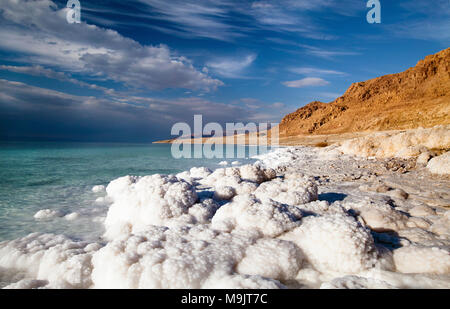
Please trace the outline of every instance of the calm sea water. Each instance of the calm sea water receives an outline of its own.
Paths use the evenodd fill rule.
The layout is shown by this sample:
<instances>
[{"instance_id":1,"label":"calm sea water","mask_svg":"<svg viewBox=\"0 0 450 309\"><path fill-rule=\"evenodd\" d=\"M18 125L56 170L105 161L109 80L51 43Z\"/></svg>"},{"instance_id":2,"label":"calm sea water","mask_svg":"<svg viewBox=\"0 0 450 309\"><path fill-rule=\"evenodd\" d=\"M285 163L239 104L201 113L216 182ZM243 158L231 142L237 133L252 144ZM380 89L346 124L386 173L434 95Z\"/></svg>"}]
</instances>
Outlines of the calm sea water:
<instances>
[{"instance_id":1,"label":"calm sea water","mask_svg":"<svg viewBox=\"0 0 450 309\"><path fill-rule=\"evenodd\" d=\"M127 175L175 174L195 166L205 166L215 169L221 166L217 164L225 159L174 159L171 154L171 145L157 144L110 144L66 143L0 143L0 241L18 238L33 232L44 232L62 234L75 238L90 240L98 238L103 232L102 225L94 219L105 215L108 206L96 203L96 199L106 193L93 193L91 189L95 185L107 185L111 180ZM76 212L82 214L78 220L68 221L63 218L36 220L32 217L39 209L51 209L58 210L65 214ZM252 162L252 159L236 159L242 164ZM248 155L250 147L244 147Z\"/></svg>"}]
</instances>

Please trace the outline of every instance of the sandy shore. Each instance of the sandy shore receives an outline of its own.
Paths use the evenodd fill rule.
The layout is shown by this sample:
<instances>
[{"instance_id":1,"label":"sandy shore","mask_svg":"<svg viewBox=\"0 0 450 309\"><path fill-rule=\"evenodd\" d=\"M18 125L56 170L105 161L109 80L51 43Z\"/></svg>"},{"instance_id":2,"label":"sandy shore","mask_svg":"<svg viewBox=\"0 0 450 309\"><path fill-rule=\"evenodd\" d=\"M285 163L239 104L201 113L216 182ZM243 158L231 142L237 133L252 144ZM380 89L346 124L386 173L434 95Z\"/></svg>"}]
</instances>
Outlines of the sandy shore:
<instances>
[{"instance_id":1,"label":"sandy shore","mask_svg":"<svg viewBox=\"0 0 450 309\"><path fill-rule=\"evenodd\" d=\"M367 136L378 132L368 131L366 132L358 132L337 134L317 135L279 136L277 143L280 146L305 146L322 147L340 143L346 140ZM192 138L191 141L194 144L228 144L251 145L261 144L258 140L258 134L239 134L230 139L219 137L197 138ZM174 138L167 140L155 141L154 144L170 144L175 142ZM378 131L380 132L389 133L402 132L402 130L393 130L389 131ZM270 145L270 137L268 140ZM185 141L184 139L178 141Z\"/></svg>"}]
</instances>

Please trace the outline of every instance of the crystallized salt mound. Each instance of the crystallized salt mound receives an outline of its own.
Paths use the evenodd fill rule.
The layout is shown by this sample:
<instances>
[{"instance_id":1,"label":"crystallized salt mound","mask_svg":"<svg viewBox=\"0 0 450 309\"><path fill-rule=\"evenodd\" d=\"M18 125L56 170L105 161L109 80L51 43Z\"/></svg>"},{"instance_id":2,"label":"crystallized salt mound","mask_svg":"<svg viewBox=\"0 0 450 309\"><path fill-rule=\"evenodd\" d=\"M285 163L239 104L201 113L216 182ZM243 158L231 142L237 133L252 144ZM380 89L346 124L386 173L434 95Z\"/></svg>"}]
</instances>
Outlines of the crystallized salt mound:
<instances>
[{"instance_id":1,"label":"crystallized salt mound","mask_svg":"<svg viewBox=\"0 0 450 309\"><path fill-rule=\"evenodd\" d=\"M258 276L242 275L233 275L222 278L215 278L209 281L204 285L209 289L285 289L287 288L278 281Z\"/></svg>"},{"instance_id":2,"label":"crystallized salt mound","mask_svg":"<svg viewBox=\"0 0 450 309\"><path fill-rule=\"evenodd\" d=\"M330 205L327 201L314 201L312 202L296 206L299 208L305 213L318 215L333 214L341 214L345 215L347 214L347 210L342 206L335 203Z\"/></svg>"},{"instance_id":3,"label":"crystallized salt mound","mask_svg":"<svg viewBox=\"0 0 450 309\"><path fill-rule=\"evenodd\" d=\"M366 278L352 275L334 279L332 281L324 283L319 287L322 289L391 289L396 288L386 282L374 279Z\"/></svg>"},{"instance_id":4,"label":"crystallized salt mound","mask_svg":"<svg viewBox=\"0 0 450 309\"><path fill-rule=\"evenodd\" d=\"M372 279L387 283L392 286L396 288L403 289L409 288L410 289L450 289L450 283L447 275L425 274L405 274L397 272L387 271L382 270L375 268L369 270L362 273L361 275L368 279Z\"/></svg>"},{"instance_id":5,"label":"crystallized salt mound","mask_svg":"<svg viewBox=\"0 0 450 309\"><path fill-rule=\"evenodd\" d=\"M346 154L350 154L365 157L377 157L381 158L396 157L405 158L416 157L430 149L446 149L450 148L450 125L445 126L439 126L425 129L421 128L399 132L387 133L375 133L362 137L345 141L342 144L339 150Z\"/></svg>"},{"instance_id":6,"label":"crystallized salt mound","mask_svg":"<svg viewBox=\"0 0 450 309\"><path fill-rule=\"evenodd\" d=\"M427 169L432 173L435 174L446 175L450 174L450 152L447 152L443 154L430 160L427 165Z\"/></svg>"},{"instance_id":7,"label":"crystallized salt mound","mask_svg":"<svg viewBox=\"0 0 450 309\"><path fill-rule=\"evenodd\" d=\"M185 171L176 175L178 178L186 181L192 184L197 180L199 180L208 176L213 172L208 168L204 167L194 167L189 170L191 171Z\"/></svg>"},{"instance_id":8,"label":"crystallized salt mound","mask_svg":"<svg viewBox=\"0 0 450 309\"><path fill-rule=\"evenodd\" d=\"M260 155L251 158L259 160L254 164L263 166L274 169L284 165L293 164L291 163L299 158L301 153L299 150L292 147L285 147L281 148L278 148L273 151Z\"/></svg>"},{"instance_id":9,"label":"crystallized salt mound","mask_svg":"<svg viewBox=\"0 0 450 309\"><path fill-rule=\"evenodd\" d=\"M3 288L4 289L40 289L47 288L49 283L47 280L26 279L24 279L17 282L10 284Z\"/></svg>"},{"instance_id":10,"label":"crystallized salt mound","mask_svg":"<svg viewBox=\"0 0 450 309\"><path fill-rule=\"evenodd\" d=\"M302 224L298 227L280 238L291 241L298 245L304 254L309 263L320 272L327 273L355 274L366 269L373 267L377 262L377 258L378 254L375 247L374 241L369 231L352 217L339 214L335 214L316 217L310 216L302 219Z\"/></svg>"},{"instance_id":11,"label":"crystallized salt mound","mask_svg":"<svg viewBox=\"0 0 450 309\"><path fill-rule=\"evenodd\" d=\"M410 215L418 217L424 217L434 215L436 215L436 211L432 208L426 205L418 205L409 210Z\"/></svg>"},{"instance_id":12,"label":"crystallized salt mound","mask_svg":"<svg viewBox=\"0 0 450 309\"><path fill-rule=\"evenodd\" d=\"M271 237L275 237L286 231L293 229L299 225L299 220L302 216L301 210L296 207L283 204L270 200L260 200L251 195L238 195L229 203L219 208L211 221L212 227L219 230L228 232L237 229L248 229L257 231L263 235Z\"/></svg>"},{"instance_id":13,"label":"crystallized salt mound","mask_svg":"<svg viewBox=\"0 0 450 309\"><path fill-rule=\"evenodd\" d=\"M42 234L34 233L20 239L0 243L0 268L4 268L24 272L33 279L50 281L52 285L64 288L88 288L92 284L90 276L92 270L91 259L92 252L98 250L101 246L96 243L89 244L80 242L74 242L65 237L60 235ZM26 284L25 280L22 284Z\"/></svg>"},{"instance_id":14,"label":"crystallized salt mound","mask_svg":"<svg viewBox=\"0 0 450 309\"><path fill-rule=\"evenodd\" d=\"M448 250L437 248L439 247L421 247L410 245L394 250L393 255L396 269L400 272L405 273L419 273L442 274L446 274L450 273L450 254Z\"/></svg>"},{"instance_id":15,"label":"crystallized salt mound","mask_svg":"<svg viewBox=\"0 0 450 309\"><path fill-rule=\"evenodd\" d=\"M360 217L364 220L365 224L373 230L381 232L391 230L397 231L403 229L407 227L408 218L407 216L390 205L385 203L363 201L358 203L344 203L344 207L353 209L357 211Z\"/></svg>"},{"instance_id":16,"label":"crystallized salt mound","mask_svg":"<svg viewBox=\"0 0 450 309\"><path fill-rule=\"evenodd\" d=\"M221 206L212 199L206 199L199 203L195 204L191 207L189 209L189 214L192 218L193 221L198 224L203 224L210 223L210 222L216 211L216 210Z\"/></svg>"},{"instance_id":17,"label":"crystallized salt mound","mask_svg":"<svg viewBox=\"0 0 450 309\"><path fill-rule=\"evenodd\" d=\"M273 288L282 286L269 278L264 278L243 273L236 273L236 265L245 258L246 252L256 241L258 236L253 233L241 234L219 233L204 226L197 226L193 228L171 229L153 226L148 228L146 232L119 240L112 241L94 255L92 261L94 268L92 275L92 280L95 288L235 288L239 287L258 288ZM289 267L281 264L287 260L283 259L279 262L271 261L273 270L267 270L266 273L277 275L284 274L291 275ZM289 257L293 264L298 264L294 257Z\"/></svg>"},{"instance_id":18,"label":"crystallized salt mound","mask_svg":"<svg viewBox=\"0 0 450 309\"><path fill-rule=\"evenodd\" d=\"M65 219L69 221L71 221L75 220L79 218L79 213L75 212L68 214L64 216Z\"/></svg>"},{"instance_id":19,"label":"crystallized salt mound","mask_svg":"<svg viewBox=\"0 0 450 309\"><path fill-rule=\"evenodd\" d=\"M109 210L105 222L106 231L105 236L108 238L112 238L130 233L135 233L145 230L146 226L151 225L167 225L171 219L175 219L183 215L188 213L189 208L197 201L197 195L195 189L188 183L173 176L156 175L141 177L134 177L128 176L117 179L111 182L106 189L108 194L114 201Z\"/></svg>"},{"instance_id":20,"label":"crystallized salt mound","mask_svg":"<svg viewBox=\"0 0 450 309\"><path fill-rule=\"evenodd\" d=\"M216 188L214 194L214 198L218 200L229 200L233 198L236 194L236 190L232 187L228 186L225 186Z\"/></svg>"},{"instance_id":21,"label":"crystallized salt mound","mask_svg":"<svg viewBox=\"0 0 450 309\"><path fill-rule=\"evenodd\" d=\"M34 216L35 219L48 219L52 218L59 217L62 215L61 212L55 210L47 209L42 209L44 210L39 210Z\"/></svg>"},{"instance_id":22,"label":"crystallized salt mound","mask_svg":"<svg viewBox=\"0 0 450 309\"><path fill-rule=\"evenodd\" d=\"M203 167L192 167L189 172L191 177L196 178L204 178L211 174L212 172L209 168Z\"/></svg>"},{"instance_id":23,"label":"crystallized salt mound","mask_svg":"<svg viewBox=\"0 0 450 309\"><path fill-rule=\"evenodd\" d=\"M103 192L105 190L105 186L101 185L97 185L92 188L92 192L97 193Z\"/></svg>"},{"instance_id":24,"label":"crystallized salt mound","mask_svg":"<svg viewBox=\"0 0 450 309\"><path fill-rule=\"evenodd\" d=\"M216 195L218 199L228 199L231 194L225 194L222 196L225 187L230 187L234 189L237 194L249 194L255 191L259 184L272 179L276 177L276 172L272 169L268 169L257 166L245 165L239 168L235 167L227 168L220 168L216 170L211 174L199 181L200 184L212 187L217 191Z\"/></svg>"},{"instance_id":25,"label":"crystallized salt mound","mask_svg":"<svg viewBox=\"0 0 450 309\"><path fill-rule=\"evenodd\" d=\"M294 178L282 179L275 179L261 184L254 193L257 198L262 199L269 198L280 203L291 205L295 205L304 204L318 199L318 191L316 183L307 177L296 177Z\"/></svg>"},{"instance_id":26,"label":"crystallized salt mound","mask_svg":"<svg viewBox=\"0 0 450 309\"><path fill-rule=\"evenodd\" d=\"M237 268L238 272L253 275L259 275L263 277L276 279L281 281L296 277L297 274L300 269L303 258L303 256L300 250L294 243L276 239L259 239L257 243L246 250L244 259L238 264Z\"/></svg>"},{"instance_id":27,"label":"crystallized salt mound","mask_svg":"<svg viewBox=\"0 0 450 309\"><path fill-rule=\"evenodd\" d=\"M271 180L272 179L276 177L276 172L272 169L266 168L268 169L255 165L244 165L239 168L241 178L245 180L247 180L255 182L259 184L265 181Z\"/></svg>"}]
</instances>

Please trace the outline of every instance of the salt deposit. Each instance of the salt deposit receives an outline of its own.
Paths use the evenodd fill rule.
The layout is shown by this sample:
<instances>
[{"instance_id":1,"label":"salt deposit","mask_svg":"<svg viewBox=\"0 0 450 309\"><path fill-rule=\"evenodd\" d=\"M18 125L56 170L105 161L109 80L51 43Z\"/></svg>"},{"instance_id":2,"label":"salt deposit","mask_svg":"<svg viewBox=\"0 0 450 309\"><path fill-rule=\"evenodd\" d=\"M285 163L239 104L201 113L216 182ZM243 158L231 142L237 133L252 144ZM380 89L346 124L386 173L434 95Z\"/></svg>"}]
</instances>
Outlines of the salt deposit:
<instances>
[{"instance_id":1,"label":"salt deposit","mask_svg":"<svg viewBox=\"0 0 450 309\"><path fill-rule=\"evenodd\" d=\"M412 130L401 131L400 133L396 131L391 133L387 132L375 133L362 137L345 141L342 144L338 149L344 153L368 157L376 157L380 158L395 157L406 158L417 157L423 153L428 153L430 149L450 149L450 125L445 126L439 126L425 129L421 128Z\"/></svg>"},{"instance_id":2,"label":"salt deposit","mask_svg":"<svg viewBox=\"0 0 450 309\"><path fill-rule=\"evenodd\" d=\"M424 164L400 172L398 166L404 163L382 158L390 154L405 156L427 152L414 144L429 149L447 142L445 137L438 137L445 128L421 129L418 134L407 131L396 135L383 136L384 141L368 137L364 142L354 141L339 147L333 146L319 149L304 147L279 148L267 154L258 156L255 164L219 168L214 171L199 167L175 175L127 176L112 181L105 189L107 195L96 199L108 209L107 214L97 212L92 221L104 222L105 232L102 241L92 243L71 240L62 235L32 234L23 238L0 243L0 276L9 288L304 288L450 288L450 211L444 207L450 204L449 179L431 176ZM62 216L59 212L47 209L38 212L34 217L41 219ZM69 220L77 220L79 213L70 213L64 217ZM378 157L373 159L354 157L350 153ZM438 156L428 162L428 170L433 163L440 160ZM429 134L431 141L424 140ZM369 147L370 142L376 149Z\"/></svg>"},{"instance_id":3,"label":"salt deposit","mask_svg":"<svg viewBox=\"0 0 450 309\"><path fill-rule=\"evenodd\" d=\"M120 235L144 231L148 225L164 225L169 223L169 221L188 213L188 209L197 201L197 194L193 187L188 183L173 176L152 175L143 177L122 177L110 183L106 189L108 194L114 201L109 209L107 217L105 221L106 232L105 236L111 239Z\"/></svg>"},{"instance_id":4,"label":"salt deposit","mask_svg":"<svg viewBox=\"0 0 450 309\"><path fill-rule=\"evenodd\" d=\"M450 152L446 152L445 154L439 156L432 159L428 162L427 167L428 169L431 173L444 175L445 174L450 174Z\"/></svg>"},{"instance_id":5,"label":"salt deposit","mask_svg":"<svg viewBox=\"0 0 450 309\"><path fill-rule=\"evenodd\" d=\"M80 215L78 214L80 213L74 212L69 214L68 214L64 216L65 219L69 221L72 221L78 219Z\"/></svg>"},{"instance_id":6,"label":"salt deposit","mask_svg":"<svg viewBox=\"0 0 450 309\"><path fill-rule=\"evenodd\" d=\"M105 190L105 186L101 185L97 185L92 188L92 192L97 193L103 192Z\"/></svg>"},{"instance_id":7,"label":"salt deposit","mask_svg":"<svg viewBox=\"0 0 450 309\"><path fill-rule=\"evenodd\" d=\"M34 218L38 220L41 219L49 219L62 216L60 212L56 210L46 209L42 209L35 213Z\"/></svg>"},{"instance_id":8,"label":"salt deposit","mask_svg":"<svg viewBox=\"0 0 450 309\"><path fill-rule=\"evenodd\" d=\"M326 215L318 217L311 217L305 218L300 226L294 230L282 236L282 239L289 240L295 243L302 251L305 255L307 260L318 270L322 272L340 273L344 273L348 274L357 273L375 266L377 262L377 258L378 254L373 239L368 230L362 226L352 217L339 214L333 215Z\"/></svg>"}]
</instances>

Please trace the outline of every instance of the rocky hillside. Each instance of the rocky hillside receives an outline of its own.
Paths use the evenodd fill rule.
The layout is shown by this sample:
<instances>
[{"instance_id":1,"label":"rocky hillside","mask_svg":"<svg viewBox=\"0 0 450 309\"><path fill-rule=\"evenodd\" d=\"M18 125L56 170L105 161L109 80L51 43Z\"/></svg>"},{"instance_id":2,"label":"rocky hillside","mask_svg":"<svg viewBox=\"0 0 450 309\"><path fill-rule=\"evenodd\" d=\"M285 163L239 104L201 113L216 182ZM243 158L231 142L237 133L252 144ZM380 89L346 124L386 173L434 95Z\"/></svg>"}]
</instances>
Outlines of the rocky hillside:
<instances>
[{"instance_id":1,"label":"rocky hillside","mask_svg":"<svg viewBox=\"0 0 450 309\"><path fill-rule=\"evenodd\" d=\"M301 135L309 135L402 129L408 129L420 127L430 127L440 124L450 124L450 47L436 54L428 56L423 60L419 61L416 66L401 73L388 75L362 82L352 84L344 95L329 103L313 102L284 117L279 127L281 137Z\"/></svg>"}]
</instances>

